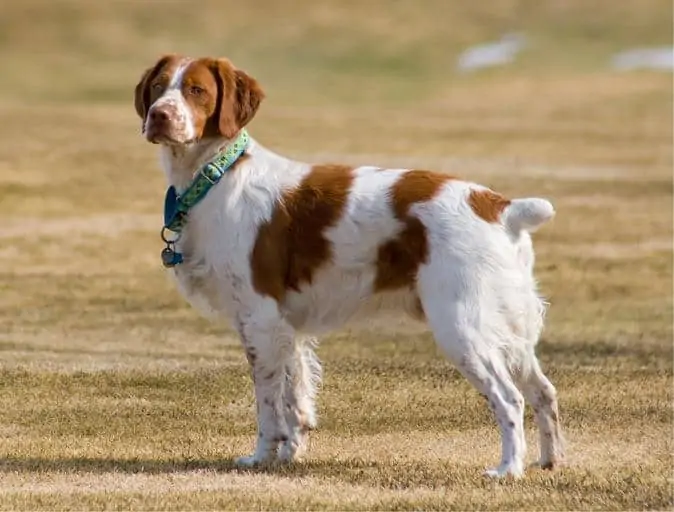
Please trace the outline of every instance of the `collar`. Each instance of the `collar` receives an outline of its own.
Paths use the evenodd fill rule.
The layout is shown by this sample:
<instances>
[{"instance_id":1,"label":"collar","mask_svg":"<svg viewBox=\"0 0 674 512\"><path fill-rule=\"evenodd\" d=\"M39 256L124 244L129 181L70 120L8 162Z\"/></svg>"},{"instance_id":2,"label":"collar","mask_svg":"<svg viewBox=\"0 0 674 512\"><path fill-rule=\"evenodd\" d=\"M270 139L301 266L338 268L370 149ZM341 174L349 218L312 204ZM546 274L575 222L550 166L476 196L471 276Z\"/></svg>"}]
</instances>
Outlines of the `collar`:
<instances>
[{"instance_id":1,"label":"collar","mask_svg":"<svg viewBox=\"0 0 674 512\"><path fill-rule=\"evenodd\" d=\"M188 212L202 200L240 157L248 146L250 139L246 130L242 129L234 142L215 158L202 167L182 195L178 195L174 186L170 186L166 191L164 210L164 225L161 232L162 240L167 244L162 253L162 259L164 266L171 267L182 262L182 254L175 252L173 246L178 240L186 222ZM177 236L171 239L167 238L166 231L174 232Z\"/></svg>"}]
</instances>

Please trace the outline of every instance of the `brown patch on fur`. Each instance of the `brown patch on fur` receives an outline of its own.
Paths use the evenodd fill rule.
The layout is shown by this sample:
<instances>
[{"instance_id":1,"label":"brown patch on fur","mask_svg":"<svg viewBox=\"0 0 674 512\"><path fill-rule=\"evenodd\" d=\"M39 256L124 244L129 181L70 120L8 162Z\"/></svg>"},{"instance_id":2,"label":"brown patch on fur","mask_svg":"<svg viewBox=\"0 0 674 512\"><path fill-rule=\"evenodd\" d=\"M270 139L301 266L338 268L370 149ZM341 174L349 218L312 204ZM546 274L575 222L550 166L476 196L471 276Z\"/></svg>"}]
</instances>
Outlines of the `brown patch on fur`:
<instances>
[{"instance_id":1,"label":"brown patch on fur","mask_svg":"<svg viewBox=\"0 0 674 512\"><path fill-rule=\"evenodd\" d=\"M428 244L425 225L416 217L409 215L410 208L416 203L428 201L436 195L444 183L454 178L448 175L419 170L411 170L402 175L393 186L391 192L391 205L395 218L404 225L402 231L394 238L387 241L379 247L377 262L377 269L374 287L374 291L384 291L413 286L416 279L418 267L428 259Z\"/></svg>"},{"instance_id":2,"label":"brown patch on fur","mask_svg":"<svg viewBox=\"0 0 674 512\"><path fill-rule=\"evenodd\" d=\"M166 54L159 59L155 65L145 70L135 88L135 95L134 104L136 112L144 121L149 109L152 104L166 88L174 71L178 68L180 61L184 58L177 54Z\"/></svg>"},{"instance_id":3,"label":"brown patch on fur","mask_svg":"<svg viewBox=\"0 0 674 512\"><path fill-rule=\"evenodd\" d=\"M231 139L252 120L264 96L263 92L258 82L243 71L237 68L227 59L202 58L191 63L185 71L181 91L192 111L195 125L195 132L201 137L223 136Z\"/></svg>"},{"instance_id":4,"label":"brown patch on fur","mask_svg":"<svg viewBox=\"0 0 674 512\"><path fill-rule=\"evenodd\" d=\"M330 243L325 237L325 230L335 225L341 215L347 200L350 187L353 179L351 167L338 165L316 165L296 188L286 193L276 207L271 219L260 227L251 256L252 279L254 288L258 293L272 297L278 301L282 301L287 290L298 290L303 283L311 283L315 271L332 258L332 248Z\"/></svg>"},{"instance_id":5,"label":"brown patch on fur","mask_svg":"<svg viewBox=\"0 0 674 512\"><path fill-rule=\"evenodd\" d=\"M204 136L207 125L217 121L222 92L220 85L213 70L217 65L210 59L200 59L190 63L183 73L181 88L181 93L190 109L195 134L200 138Z\"/></svg>"},{"instance_id":6,"label":"brown patch on fur","mask_svg":"<svg viewBox=\"0 0 674 512\"><path fill-rule=\"evenodd\" d=\"M475 214L487 222L494 223L498 222L501 214L506 207L512 202L499 194L490 190L471 190L468 200L468 203Z\"/></svg>"},{"instance_id":7,"label":"brown patch on fur","mask_svg":"<svg viewBox=\"0 0 674 512\"><path fill-rule=\"evenodd\" d=\"M204 136L222 135L227 138L233 138L239 130L247 125L252 119L265 95L259 83L245 72L234 67L229 60L222 58L220 59L201 59L197 62L209 69L215 80L217 87L216 105L214 113L205 131Z\"/></svg>"}]
</instances>

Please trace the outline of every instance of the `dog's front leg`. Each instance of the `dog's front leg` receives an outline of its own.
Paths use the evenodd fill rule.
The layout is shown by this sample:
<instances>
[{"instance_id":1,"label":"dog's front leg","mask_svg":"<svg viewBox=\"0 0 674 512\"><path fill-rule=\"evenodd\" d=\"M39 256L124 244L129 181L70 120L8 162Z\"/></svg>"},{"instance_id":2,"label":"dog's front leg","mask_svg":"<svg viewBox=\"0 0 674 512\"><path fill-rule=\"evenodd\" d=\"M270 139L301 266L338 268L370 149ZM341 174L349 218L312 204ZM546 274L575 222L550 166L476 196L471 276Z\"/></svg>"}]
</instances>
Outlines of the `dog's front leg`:
<instances>
[{"instance_id":1,"label":"dog's front leg","mask_svg":"<svg viewBox=\"0 0 674 512\"><path fill-rule=\"evenodd\" d=\"M320 363L313 350L316 343L315 338L300 338L295 341L294 353L286 367L286 379L284 393L284 403L286 419L289 430L289 439L280 448L278 457L280 461L291 462L302 456L307 446L308 431L315 428L317 423L315 405L315 400L322 373Z\"/></svg>"},{"instance_id":2,"label":"dog's front leg","mask_svg":"<svg viewBox=\"0 0 674 512\"><path fill-rule=\"evenodd\" d=\"M258 434L255 452L250 456L238 458L236 462L241 466L252 466L272 461L276 458L279 445L286 442L289 436L289 430L283 408L283 396L286 377L285 370L288 361L292 354L294 331L280 316L270 313L270 307L239 316L239 330L251 369L255 390L257 412Z\"/></svg>"}]
</instances>

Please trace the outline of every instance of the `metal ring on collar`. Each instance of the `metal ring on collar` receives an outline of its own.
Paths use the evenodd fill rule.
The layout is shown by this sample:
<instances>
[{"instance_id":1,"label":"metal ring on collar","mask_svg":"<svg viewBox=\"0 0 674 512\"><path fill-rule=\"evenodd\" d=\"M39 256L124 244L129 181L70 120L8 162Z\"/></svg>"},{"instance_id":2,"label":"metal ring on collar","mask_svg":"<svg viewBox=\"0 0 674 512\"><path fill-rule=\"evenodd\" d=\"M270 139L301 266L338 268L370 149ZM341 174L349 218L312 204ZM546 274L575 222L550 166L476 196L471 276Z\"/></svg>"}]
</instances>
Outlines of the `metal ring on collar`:
<instances>
[{"instance_id":1,"label":"metal ring on collar","mask_svg":"<svg viewBox=\"0 0 674 512\"><path fill-rule=\"evenodd\" d=\"M163 226L160 233L161 239L168 245L176 243L180 238L182 234L173 232L166 226ZM166 231L170 231L171 233L175 233L176 237L175 239L169 240L166 235Z\"/></svg>"}]
</instances>

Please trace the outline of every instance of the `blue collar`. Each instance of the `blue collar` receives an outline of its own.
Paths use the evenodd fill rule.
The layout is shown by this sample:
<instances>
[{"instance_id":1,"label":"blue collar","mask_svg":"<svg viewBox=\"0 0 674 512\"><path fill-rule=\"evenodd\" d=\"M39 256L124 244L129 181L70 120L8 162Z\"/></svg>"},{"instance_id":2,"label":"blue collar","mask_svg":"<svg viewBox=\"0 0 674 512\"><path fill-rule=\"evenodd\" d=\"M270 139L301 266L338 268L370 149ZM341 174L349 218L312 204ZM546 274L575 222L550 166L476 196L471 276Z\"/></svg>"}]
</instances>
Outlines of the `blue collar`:
<instances>
[{"instance_id":1,"label":"blue collar","mask_svg":"<svg viewBox=\"0 0 674 512\"><path fill-rule=\"evenodd\" d=\"M189 210L199 203L240 157L248 146L250 140L246 130L242 129L236 140L222 153L201 168L195 178L182 195L178 195L174 186L170 186L166 192L164 210L164 225L161 232L161 236L166 245L161 255L164 266L169 268L183 262L182 254L175 252L174 245L178 240L186 222ZM167 231L174 232L177 236L170 239L165 235Z\"/></svg>"}]
</instances>

